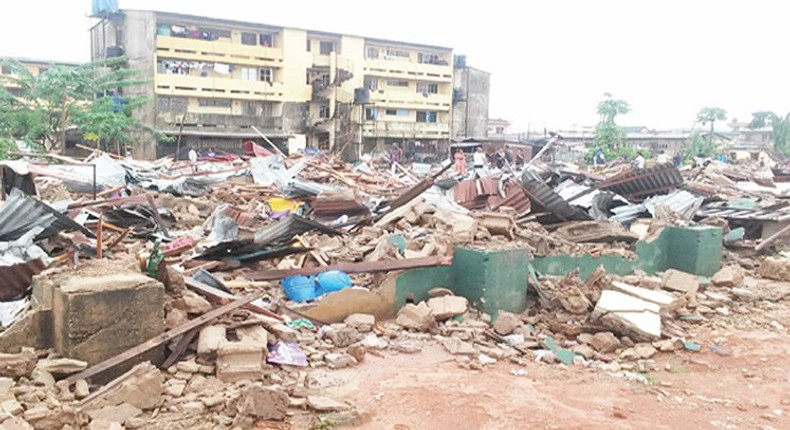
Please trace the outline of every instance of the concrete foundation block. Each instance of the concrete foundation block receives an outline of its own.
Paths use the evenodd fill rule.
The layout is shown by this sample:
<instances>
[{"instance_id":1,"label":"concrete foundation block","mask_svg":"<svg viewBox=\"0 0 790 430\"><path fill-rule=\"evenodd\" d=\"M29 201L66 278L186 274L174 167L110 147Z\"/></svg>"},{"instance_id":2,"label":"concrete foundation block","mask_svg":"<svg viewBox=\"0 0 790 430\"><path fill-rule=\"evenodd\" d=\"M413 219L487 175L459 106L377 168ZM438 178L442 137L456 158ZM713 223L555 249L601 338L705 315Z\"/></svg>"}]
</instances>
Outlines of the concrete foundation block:
<instances>
[{"instance_id":1,"label":"concrete foundation block","mask_svg":"<svg viewBox=\"0 0 790 430\"><path fill-rule=\"evenodd\" d=\"M55 350L63 356L85 361L92 365L112 357L163 333L165 292L163 285L155 280L138 273L118 273L93 277L75 276L64 279L53 294L52 301L53 337ZM156 363L162 360L163 348L157 348L114 370L118 375L140 361L150 360Z\"/></svg>"},{"instance_id":2,"label":"concrete foundation block","mask_svg":"<svg viewBox=\"0 0 790 430\"><path fill-rule=\"evenodd\" d=\"M670 228L670 233L667 253L668 267L690 273L703 276L712 276L720 269L723 251L722 228L710 226L693 226L691 227L676 227Z\"/></svg>"}]
</instances>

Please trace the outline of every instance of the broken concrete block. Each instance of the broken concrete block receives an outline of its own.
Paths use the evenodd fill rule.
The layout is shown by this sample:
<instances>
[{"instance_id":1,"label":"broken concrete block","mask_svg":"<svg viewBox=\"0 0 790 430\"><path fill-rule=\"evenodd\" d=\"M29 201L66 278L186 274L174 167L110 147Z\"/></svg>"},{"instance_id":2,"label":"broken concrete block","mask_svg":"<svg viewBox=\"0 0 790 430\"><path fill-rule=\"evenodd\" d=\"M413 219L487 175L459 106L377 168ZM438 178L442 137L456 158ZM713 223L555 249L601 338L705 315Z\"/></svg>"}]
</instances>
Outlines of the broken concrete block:
<instances>
[{"instance_id":1,"label":"broken concrete block","mask_svg":"<svg viewBox=\"0 0 790 430\"><path fill-rule=\"evenodd\" d=\"M743 285L745 274L742 267L734 265L728 265L719 270L711 279L712 283L717 286L730 288L739 287Z\"/></svg>"},{"instance_id":2,"label":"broken concrete block","mask_svg":"<svg viewBox=\"0 0 790 430\"><path fill-rule=\"evenodd\" d=\"M662 287L667 290L686 293L695 292L699 290L699 278L695 275L677 270L673 269L669 269L664 272L662 279Z\"/></svg>"},{"instance_id":3,"label":"broken concrete block","mask_svg":"<svg viewBox=\"0 0 790 430\"><path fill-rule=\"evenodd\" d=\"M139 364L107 385L111 387L100 397L86 406L86 409L98 409L104 406L115 406L123 403L127 403L141 410L147 410L152 409L160 404L164 377L157 368L149 362Z\"/></svg>"},{"instance_id":4,"label":"broken concrete block","mask_svg":"<svg viewBox=\"0 0 790 430\"><path fill-rule=\"evenodd\" d=\"M493 330L498 334L504 336L510 334L522 323L518 315L508 312L503 311L499 311L493 325Z\"/></svg>"},{"instance_id":5,"label":"broken concrete block","mask_svg":"<svg viewBox=\"0 0 790 430\"><path fill-rule=\"evenodd\" d=\"M415 354L421 352L423 347L422 343L414 340L406 340L392 343L392 347L398 352L409 354Z\"/></svg>"},{"instance_id":6,"label":"broken concrete block","mask_svg":"<svg viewBox=\"0 0 790 430\"><path fill-rule=\"evenodd\" d=\"M663 307L671 307L675 301L675 297L671 294L658 290L652 290L633 286L622 282L615 281L611 283L611 288L615 290L659 305Z\"/></svg>"},{"instance_id":7,"label":"broken concrete block","mask_svg":"<svg viewBox=\"0 0 790 430\"><path fill-rule=\"evenodd\" d=\"M189 402L183 403L176 408L180 413L186 416L192 416L201 415L206 412L206 406L200 401L193 401Z\"/></svg>"},{"instance_id":8,"label":"broken concrete block","mask_svg":"<svg viewBox=\"0 0 790 430\"><path fill-rule=\"evenodd\" d=\"M347 353L356 359L357 363L362 363L367 353L367 349L361 344L351 345L351 346L347 348Z\"/></svg>"},{"instance_id":9,"label":"broken concrete block","mask_svg":"<svg viewBox=\"0 0 790 430\"><path fill-rule=\"evenodd\" d=\"M457 296L444 296L428 299L427 304L431 310L435 319L438 321L443 321L465 313L468 307L468 301L465 297Z\"/></svg>"},{"instance_id":10,"label":"broken concrete block","mask_svg":"<svg viewBox=\"0 0 790 430\"><path fill-rule=\"evenodd\" d=\"M82 371L86 369L89 364L85 361L66 358L57 358L55 359L43 359L38 361L37 367L42 369L50 373L57 378L62 378Z\"/></svg>"},{"instance_id":11,"label":"broken concrete block","mask_svg":"<svg viewBox=\"0 0 790 430\"><path fill-rule=\"evenodd\" d=\"M660 306L656 304L613 290L603 290L591 316L593 320L597 320L603 325L618 333L629 336L633 339L639 341L651 341L661 336L661 318L659 314Z\"/></svg>"},{"instance_id":12,"label":"broken concrete block","mask_svg":"<svg viewBox=\"0 0 790 430\"><path fill-rule=\"evenodd\" d=\"M165 291L161 283L140 273L126 272L90 277L74 275L64 280L54 292L53 303L54 345L56 351L62 356L85 361L91 366L141 344L152 338L162 334L164 330ZM149 359L157 361L163 356L164 347L158 347L115 368L105 375L111 377L129 369L138 362Z\"/></svg>"},{"instance_id":13,"label":"broken concrete block","mask_svg":"<svg viewBox=\"0 0 790 430\"><path fill-rule=\"evenodd\" d=\"M89 384L83 379L79 379L75 384L74 395L76 399L80 400L86 397L90 394Z\"/></svg>"},{"instance_id":14,"label":"broken concrete block","mask_svg":"<svg viewBox=\"0 0 790 430\"><path fill-rule=\"evenodd\" d=\"M656 290L661 289L663 283L661 278L657 276L644 276L639 279L638 286L645 289Z\"/></svg>"},{"instance_id":15,"label":"broken concrete block","mask_svg":"<svg viewBox=\"0 0 790 430\"><path fill-rule=\"evenodd\" d=\"M571 352L580 355L586 359L591 359L595 355L595 351L590 346L584 345L576 345L571 348Z\"/></svg>"},{"instance_id":16,"label":"broken concrete block","mask_svg":"<svg viewBox=\"0 0 790 430\"><path fill-rule=\"evenodd\" d=\"M267 330L259 325L254 325L256 326L240 327L235 330L238 339L247 343L260 345L265 353L268 346L269 334Z\"/></svg>"},{"instance_id":17,"label":"broken concrete block","mask_svg":"<svg viewBox=\"0 0 790 430\"><path fill-rule=\"evenodd\" d=\"M115 405L110 405L97 409L87 411L88 416L93 420L104 420L112 422L124 422L128 419L136 417L142 414L142 410L126 402Z\"/></svg>"},{"instance_id":18,"label":"broken concrete block","mask_svg":"<svg viewBox=\"0 0 790 430\"><path fill-rule=\"evenodd\" d=\"M588 342L591 347L597 351L601 353L607 354L613 352L621 346L620 340L611 332L599 332L594 335Z\"/></svg>"},{"instance_id":19,"label":"broken concrete block","mask_svg":"<svg viewBox=\"0 0 790 430\"><path fill-rule=\"evenodd\" d=\"M213 362L216 358L219 347L227 341L227 335L225 326L210 325L203 328L200 332L198 337L197 350L198 359L205 362Z\"/></svg>"},{"instance_id":20,"label":"broken concrete block","mask_svg":"<svg viewBox=\"0 0 790 430\"><path fill-rule=\"evenodd\" d=\"M0 376L16 379L30 376L36 365L37 361L37 356L33 350L25 348L19 354L10 354L0 353Z\"/></svg>"},{"instance_id":21,"label":"broken concrete block","mask_svg":"<svg viewBox=\"0 0 790 430\"><path fill-rule=\"evenodd\" d=\"M364 314L356 313L348 316L344 321L346 325L350 326L363 333L370 332L375 324L375 316L370 314Z\"/></svg>"},{"instance_id":22,"label":"broken concrete block","mask_svg":"<svg viewBox=\"0 0 790 430\"><path fill-rule=\"evenodd\" d=\"M199 314L203 314L210 311L212 309L212 305L207 300L191 290L184 290L179 298L175 299L173 302L173 307L194 315Z\"/></svg>"},{"instance_id":23,"label":"broken concrete block","mask_svg":"<svg viewBox=\"0 0 790 430\"><path fill-rule=\"evenodd\" d=\"M350 409L349 405L332 399L327 397L321 396L307 396L307 405L312 409L318 412L337 412L344 411Z\"/></svg>"},{"instance_id":24,"label":"broken concrete block","mask_svg":"<svg viewBox=\"0 0 790 430\"><path fill-rule=\"evenodd\" d=\"M427 331L436 325L430 308L425 302L421 302L419 305L407 304L400 309L396 318L395 322L402 327L420 331Z\"/></svg>"},{"instance_id":25,"label":"broken concrete block","mask_svg":"<svg viewBox=\"0 0 790 430\"><path fill-rule=\"evenodd\" d=\"M45 370L41 369L40 367L36 367L30 375L30 379L33 384L37 386L42 386L48 389L55 385L55 380L54 376Z\"/></svg>"},{"instance_id":26,"label":"broken concrete block","mask_svg":"<svg viewBox=\"0 0 790 430\"><path fill-rule=\"evenodd\" d=\"M175 380L176 379L168 381L164 388L165 393L173 397L181 397L184 393L187 384L185 381Z\"/></svg>"},{"instance_id":27,"label":"broken concrete block","mask_svg":"<svg viewBox=\"0 0 790 430\"><path fill-rule=\"evenodd\" d=\"M389 345L389 341L383 338L378 337L375 333L369 333L361 342L362 346L366 348L378 350L385 349Z\"/></svg>"},{"instance_id":28,"label":"broken concrete block","mask_svg":"<svg viewBox=\"0 0 790 430\"><path fill-rule=\"evenodd\" d=\"M2 422L2 430L34 430L33 426L23 419L19 417L15 417Z\"/></svg>"},{"instance_id":29,"label":"broken concrete block","mask_svg":"<svg viewBox=\"0 0 790 430\"><path fill-rule=\"evenodd\" d=\"M91 421L89 425L87 426L87 430L123 430L124 426L117 422L104 419L96 419Z\"/></svg>"},{"instance_id":30,"label":"broken concrete block","mask_svg":"<svg viewBox=\"0 0 790 430\"><path fill-rule=\"evenodd\" d=\"M263 350L259 344L243 342L225 342L220 347L217 353L216 370L216 375L218 379L224 382L234 382L247 379L254 380L260 379L262 370L263 354Z\"/></svg>"},{"instance_id":31,"label":"broken concrete block","mask_svg":"<svg viewBox=\"0 0 790 430\"><path fill-rule=\"evenodd\" d=\"M288 395L281 391L271 388L266 388L256 385L247 387L241 394L237 407L239 414L264 420L276 420L280 421L285 419L290 402Z\"/></svg>"},{"instance_id":32,"label":"broken concrete block","mask_svg":"<svg viewBox=\"0 0 790 430\"><path fill-rule=\"evenodd\" d=\"M193 359L177 362L176 364L176 368L178 372L182 372L186 373L191 374L199 373L200 369L200 365Z\"/></svg>"},{"instance_id":33,"label":"broken concrete block","mask_svg":"<svg viewBox=\"0 0 790 430\"><path fill-rule=\"evenodd\" d=\"M269 343L273 343L279 340L288 343L299 343L299 332L291 328L284 324L280 323L276 323L267 326L268 331L272 334L274 338L269 338Z\"/></svg>"},{"instance_id":34,"label":"broken concrete block","mask_svg":"<svg viewBox=\"0 0 790 430\"><path fill-rule=\"evenodd\" d=\"M2 411L13 416L18 416L24 413L24 409L20 403L13 397L5 400L0 403L0 411Z\"/></svg>"},{"instance_id":35,"label":"broken concrete block","mask_svg":"<svg viewBox=\"0 0 790 430\"><path fill-rule=\"evenodd\" d=\"M452 337L442 340L443 345L447 351L454 355L476 355L477 353L473 345L467 342L466 342Z\"/></svg>"},{"instance_id":36,"label":"broken concrete block","mask_svg":"<svg viewBox=\"0 0 790 430\"><path fill-rule=\"evenodd\" d=\"M634 352L642 359L649 359L658 352L651 344L647 343L637 343L633 348Z\"/></svg>"},{"instance_id":37,"label":"broken concrete block","mask_svg":"<svg viewBox=\"0 0 790 430\"><path fill-rule=\"evenodd\" d=\"M790 260L785 258L773 257L767 257L761 263L757 271L758 276L768 279L783 281L790 281Z\"/></svg>"},{"instance_id":38,"label":"broken concrete block","mask_svg":"<svg viewBox=\"0 0 790 430\"><path fill-rule=\"evenodd\" d=\"M358 364L357 360L352 356L348 354L342 353L329 353L324 356L324 359L328 365L332 369L337 369L355 366Z\"/></svg>"},{"instance_id":39,"label":"broken concrete block","mask_svg":"<svg viewBox=\"0 0 790 430\"><path fill-rule=\"evenodd\" d=\"M357 330L344 324L334 324L326 328L324 337L332 342L335 347L342 348L349 346L361 340L362 336Z\"/></svg>"}]
</instances>

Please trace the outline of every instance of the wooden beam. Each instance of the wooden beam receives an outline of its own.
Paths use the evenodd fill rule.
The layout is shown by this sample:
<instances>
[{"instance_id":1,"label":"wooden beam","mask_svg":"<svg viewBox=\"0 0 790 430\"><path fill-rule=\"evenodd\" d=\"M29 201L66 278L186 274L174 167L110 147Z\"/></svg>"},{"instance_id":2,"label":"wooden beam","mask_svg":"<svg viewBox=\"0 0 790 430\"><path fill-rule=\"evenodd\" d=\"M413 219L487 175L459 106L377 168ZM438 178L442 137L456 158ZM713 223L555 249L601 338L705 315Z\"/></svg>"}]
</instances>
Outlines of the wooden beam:
<instances>
[{"instance_id":1,"label":"wooden beam","mask_svg":"<svg viewBox=\"0 0 790 430\"><path fill-rule=\"evenodd\" d=\"M245 305L261 297L263 293L256 293L245 297L240 298L223 306L217 308L161 334L141 344L69 377L65 379L69 385L76 383L80 379L88 379L123 363L148 351L158 346L224 315Z\"/></svg>"},{"instance_id":2,"label":"wooden beam","mask_svg":"<svg viewBox=\"0 0 790 430\"><path fill-rule=\"evenodd\" d=\"M236 299L235 295L225 292L189 277L185 277L184 280L187 287L200 294L206 296L209 301L218 304L224 304ZM282 321L283 320L281 316L269 310L250 304L246 304L241 307L252 312Z\"/></svg>"},{"instance_id":3,"label":"wooden beam","mask_svg":"<svg viewBox=\"0 0 790 430\"><path fill-rule=\"evenodd\" d=\"M166 369L173 365L178 359L187 349L197 335L200 331L201 327L196 327L184 334L178 342L168 358L164 362L161 367L162 369Z\"/></svg>"},{"instance_id":4,"label":"wooden beam","mask_svg":"<svg viewBox=\"0 0 790 430\"><path fill-rule=\"evenodd\" d=\"M769 237L762 241L755 247L755 251L759 251L767 247L774 242L779 238L784 235L790 232L790 224L789 224L778 231Z\"/></svg>"},{"instance_id":5,"label":"wooden beam","mask_svg":"<svg viewBox=\"0 0 790 430\"><path fill-rule=\"evenodd\" d=\"M159 213L158 208L151 194L147 194L146 198L153 212L153 216L156 224L160 231L161 231L165 238L170 238L169 234Z\"/></svg>"},{"instance_id":6,"label":"wooden beam","mask_svg":"<svg viewBox=\"0 0 790 430\"><path fill-rule=\"evenodd\" d=\"M256 281L267 281L283 279L290 276L301 275L307 276L321 273L326 271L337 270L349 273L369 273L382 272L448 265L452 263L452 258L435 256L409 259L379 261L369 262L342 263L333 265L319 267L279 270L272 270L255 272L246 275L247 278Z\"/></svg>"}]
</instances>

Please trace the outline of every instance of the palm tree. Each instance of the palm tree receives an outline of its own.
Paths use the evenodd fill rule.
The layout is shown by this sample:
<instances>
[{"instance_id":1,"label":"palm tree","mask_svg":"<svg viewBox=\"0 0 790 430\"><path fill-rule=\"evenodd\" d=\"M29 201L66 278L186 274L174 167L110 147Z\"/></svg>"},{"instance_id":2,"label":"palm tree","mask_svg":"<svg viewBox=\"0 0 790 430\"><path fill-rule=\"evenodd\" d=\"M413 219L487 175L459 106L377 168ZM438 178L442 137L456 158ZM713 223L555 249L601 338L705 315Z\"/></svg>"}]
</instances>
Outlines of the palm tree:
<instances>
[{"instance_id":1,"label":"palm tree","mask_svg":"<svg viewBox=\"0 0 790 430\"><path fill-rule=\"evenodd\" d=\"M727 119L727 113L724 109L716 107L706 107L701 109L697 115L697 122L698 122L704 125L709 123L710 125L709 144L712 144L714 133L714 125L715 121L719 120L723 121Z\"/></svg>"}]
</instances>

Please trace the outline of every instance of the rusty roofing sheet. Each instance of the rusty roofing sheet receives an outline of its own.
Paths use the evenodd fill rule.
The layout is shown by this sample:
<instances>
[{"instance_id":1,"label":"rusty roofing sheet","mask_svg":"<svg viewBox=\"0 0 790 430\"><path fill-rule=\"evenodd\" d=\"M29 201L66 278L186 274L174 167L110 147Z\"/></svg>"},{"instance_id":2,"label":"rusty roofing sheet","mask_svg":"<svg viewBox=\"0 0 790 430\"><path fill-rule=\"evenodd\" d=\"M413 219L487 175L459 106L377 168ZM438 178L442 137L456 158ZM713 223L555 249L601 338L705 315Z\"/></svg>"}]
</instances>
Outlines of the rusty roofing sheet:
<instances>
[{"instance_id":1,"label":"rusty roofing sheet","mask_svg":"<svg viewBox=\"0 0 790 430\"><path fill-rule=\"evenodd\" d=\"M12 300L20 296L29 288L32 283L32 277L44 270L46 266L44 262L39 259L35 259L26 263L21 263L8 266L0 266L0 301L7 301Z\"/></svg>"},{"instance_id":2,"label":"rusty roofing sheet","mask_svg":"<svg viewBox=\"0 0 790 430\"><path fill-rule=\"evenodd\" d=\"M316 199L309 204L316 216L329 216L346 214L347 215L352 216L364 214L368 214L369 210L354 199Z\"/></svg>"},{"instance_id":3,"label":"rusty roofing sheet","mask_svg":"<svg viewBox=\"0 0 790 430\"><path fill-rule=\"evenodd\" d=\"M523 190L531 200L540 205L553 214L562 221L579 220L590 220L591 218L588 214L571 205L564 200L547 185L540 177L529 171L525 171L522 176Z\"/></svg>"},{"instance_id":4,"label":"rusty roofing sheet","mask_svg":"<svg viewBox=\"0 0 790 430\"><path fill-rule=\"evenodd\" d=\"M481 191L482 189L482 194L489 195L499 194L499 180L496 178L489 177L485 177L478 180L480 187Z\"/></svg>"},{"instance_id":5,"label":"rusty roofing sheet","mask_svg":"<svg viewBox=\"0 0 790 430\"><path fill-rule=\"evenodd\" d=\"M599 184L596 188L604 190L608 190L632 200L641 200L649 196L676 189L684 184L684 180L678 169L671 165L660 165L651 168L631 170L615 176Z\"/></svg>"},{"instance_id":6,"label":"rusty roofing sheet","mask_svg":"<svg viewBox=\"0 0 790 430\"><path fill-rule=\"evenodd\" d=\"M472 179L468 179L457 183L453 189L453 193L455 201L460 204L476 200L478 194L477 190L476 181Z\"/></svg>"},{"instance_id":7,"label":"rusty roofing sheet","mask_svg":"<svg viewBox=\"0 0 790 430\"><path fill-rule=\"evenodd\" d=\"M510 183L507 188L507 194L504 199L500 199L496 205L489 204L490 209L495 210L505 206L514 208L519 216L529 213L531 209L531 202L522 188L516 184Z\"/></svg>"}]
</instances>

